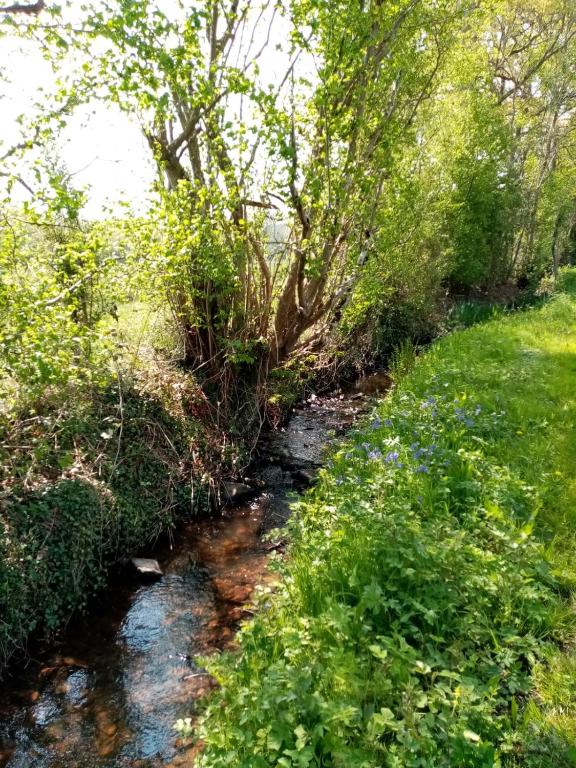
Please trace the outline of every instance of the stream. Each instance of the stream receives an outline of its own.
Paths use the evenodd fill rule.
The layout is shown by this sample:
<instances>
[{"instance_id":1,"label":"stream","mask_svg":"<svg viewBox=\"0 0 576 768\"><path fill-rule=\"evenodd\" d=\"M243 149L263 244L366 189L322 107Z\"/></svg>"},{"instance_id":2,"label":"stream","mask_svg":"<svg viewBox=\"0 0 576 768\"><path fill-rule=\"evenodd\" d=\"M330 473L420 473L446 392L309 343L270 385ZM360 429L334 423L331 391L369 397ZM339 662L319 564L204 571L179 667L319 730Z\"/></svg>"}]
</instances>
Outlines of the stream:
<instances>
[{"instance_id":1,"label":"stream","mask_svg":"<svg viewBox=\"0 0 576 768\"><path fill-rule=\"evenodd\" d=\"M214 683L193 659L231 646L239 622L250 615L249 604L255 586L273 582L266 565L272 545L264 534L285 524L289 514L289 498L303 488L322 464L323 450L333 436L346 432L360 412L366 411L372 396L386 391L389 381L384 374L376 374L359 381L350 393L314 398L295 409L286 427L263 437L259 459L252 473L261 489L250 502L223 508L219 516L191 521L178 527L173 542L163 541L143 554L159 561L164 575L154 582L147 582L128 566L114 570L109 587L92 602L89 612L74 619L60 638L46 647L33 649L29 664L13 668L0 691L0 768L151 768L191 764L191 749L180 745L172 724L193 711L193 702L204 695Z\"/></svg>"}]
</instances>

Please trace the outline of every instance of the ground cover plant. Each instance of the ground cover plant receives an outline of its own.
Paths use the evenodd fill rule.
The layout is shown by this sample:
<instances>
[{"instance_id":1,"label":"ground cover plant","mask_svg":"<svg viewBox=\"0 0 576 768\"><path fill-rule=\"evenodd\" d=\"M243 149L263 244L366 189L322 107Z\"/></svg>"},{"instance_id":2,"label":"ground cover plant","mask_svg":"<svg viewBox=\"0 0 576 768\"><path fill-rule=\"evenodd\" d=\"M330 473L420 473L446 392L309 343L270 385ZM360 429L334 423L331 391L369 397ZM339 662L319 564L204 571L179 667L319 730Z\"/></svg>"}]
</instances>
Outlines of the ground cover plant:
<instances>
[{"instance_id":1,"label":"ground cover plant","mask_svg":"<svg viewBox=\"0 0 576 768\"><path fill-rule=\"evenodd\" d=\"M576 577L573 561L575 483L571 478L576 449L573 431L575 406L576 326L575 272L562 275L563 291L543 306L502 317L446 337L423 356L369 421L333 450L318 487L295 507L290 529L292 543L287 561L279 566L282 582L276 594L262 596L259 615L239 633L240 651L208 661L221 686L200 719L199 732L204 748L198 764L205 768L279 766L405 767L462 766L575 766L576 752L572 591Z\"/></svg>"},{"instance_id":2,"label":"ground cover plant","mask_svg":"<svg viewBox=\"0 0 576 768\"><path fill-rule=\"evenodd\" d=\"M199 418L206 404L193 380L165 367L156 369L156 380L152 383L150 370L84 388L71 384L48 400L38 401L23 411L0 414L0 672L16 650L24 650L29 634L58 630L74 612L85 607L89 598L106 584L107 569L118 559L134 553L172 528L180 518L208 508L208 457L221 446L205 419Z\"/></svg>"}]
</instances>

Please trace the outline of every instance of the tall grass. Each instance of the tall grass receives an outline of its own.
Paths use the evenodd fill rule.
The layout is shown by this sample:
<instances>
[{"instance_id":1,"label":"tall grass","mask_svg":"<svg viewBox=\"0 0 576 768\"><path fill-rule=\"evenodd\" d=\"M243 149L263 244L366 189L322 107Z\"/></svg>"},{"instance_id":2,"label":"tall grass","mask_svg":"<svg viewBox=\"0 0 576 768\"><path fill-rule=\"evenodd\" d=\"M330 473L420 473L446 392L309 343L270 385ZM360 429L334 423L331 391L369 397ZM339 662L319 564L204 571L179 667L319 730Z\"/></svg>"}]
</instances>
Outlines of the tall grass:
<instances>
[{"instance_id":1,"label":"tall grass","mask_svg":"<svg viewBox=\"0 0 576 768\"><path fill-rule=\"evenodd\" d=\"M221 686L200 717L199 734L205 745L198 764L205 767L325 766L347 768L463 766L521 766L559 768L576 764L574 620L571 599L576 580L575 546L576 488L572 470L576 459L576 298L565 292L541 308L501 317L445 338L426 353L372 418L333 451L318 487L296 506L290 528L292 543L288 559L278 564L282 582L275 595L263 595L259 615L239 633L240 652L208 661ZM569 291L575 275L567 274L564 282Z\"/></svg>"}]
</instances>

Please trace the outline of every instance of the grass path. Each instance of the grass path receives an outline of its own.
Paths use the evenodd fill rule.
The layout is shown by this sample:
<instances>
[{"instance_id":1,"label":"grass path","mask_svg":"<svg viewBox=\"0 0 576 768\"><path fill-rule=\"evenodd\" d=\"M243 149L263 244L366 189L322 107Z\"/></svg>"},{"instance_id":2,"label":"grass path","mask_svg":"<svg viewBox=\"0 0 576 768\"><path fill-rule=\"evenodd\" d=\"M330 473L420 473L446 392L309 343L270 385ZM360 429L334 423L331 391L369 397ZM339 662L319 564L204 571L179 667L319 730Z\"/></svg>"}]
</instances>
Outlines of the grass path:
<instances>
[{"instance_id":1,"label":"grass path","mask_svg":"<svg viewBox=\"0 0 576 768\"><path fill-rule=\"evenodd\" d=\"M543 307L497 319L445 338L424 355L370 420L334 450L317 488L296 506L290 529L292 540L289 559L278 564L283 584L274 596L264 595L258 617L240 632L241 653L208 662L222 689L209 701L199 729L205 745L199 766L237 768L331 766L342 768L433 768L437 766L516 766L562 768L576 765L576 668L573 590L576 586L576 273L564 273L562 292Z\"/></svg>"}]
</instances>

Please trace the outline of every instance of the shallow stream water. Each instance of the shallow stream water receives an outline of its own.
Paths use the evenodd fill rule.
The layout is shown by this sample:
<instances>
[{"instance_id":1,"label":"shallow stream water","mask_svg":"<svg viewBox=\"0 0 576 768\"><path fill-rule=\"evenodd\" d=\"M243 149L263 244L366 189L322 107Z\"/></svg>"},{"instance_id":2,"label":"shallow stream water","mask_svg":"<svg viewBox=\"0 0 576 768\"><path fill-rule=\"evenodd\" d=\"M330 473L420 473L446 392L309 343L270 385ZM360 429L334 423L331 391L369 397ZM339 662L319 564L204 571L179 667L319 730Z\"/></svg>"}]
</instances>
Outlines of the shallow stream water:
<instances>
[{"instance_id":1,"label":"shallow stream water","mask_svg":"<svg viewBox=\"0 0 576 768\"><path fill-rule=\"evenodd\" d=\"M262 489L248 504L224 508L218 517L193 521L179 527L172 542L163 542L144 554L159 561L164 575L158 581L145 583L127 567L115 570L108 588L95 601L86 615L76 618L56 643L32 650L32 661L15 669L0 687L0 768L151 768L191 764L191 754L179 744L173 722L192 713L194 701L205 694L214 683L194 661L196 656L212 653L230 645L239 622L249 615L250 598L255 587L273 580L266 566L272 545L263 535L287 522L290 498L321 465L324 448L334 434L343 433L367 406L369 397L386 389L388 378L376 375L360 382L353 393L313 399L296 409L285 429L269 434L262 444L261 459L254 472Z\"/></svg>"}]
</instances>

